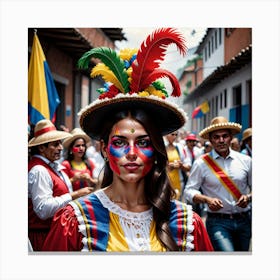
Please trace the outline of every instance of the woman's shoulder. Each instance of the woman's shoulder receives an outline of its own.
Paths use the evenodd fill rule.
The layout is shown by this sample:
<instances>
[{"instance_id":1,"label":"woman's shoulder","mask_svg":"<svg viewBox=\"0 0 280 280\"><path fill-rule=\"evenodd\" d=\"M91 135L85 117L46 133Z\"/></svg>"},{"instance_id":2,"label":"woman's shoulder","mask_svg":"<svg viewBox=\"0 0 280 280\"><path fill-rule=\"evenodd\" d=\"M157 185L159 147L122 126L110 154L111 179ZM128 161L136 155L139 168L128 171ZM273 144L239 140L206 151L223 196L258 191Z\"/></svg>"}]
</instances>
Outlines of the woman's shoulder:
<instances>
[{"instance_id":1,"label":"woman's shoulder","mask_svg":"<svg viewBox=\"0 0 280 280\"><path fill-rule=\"evenodd\" d=\"M171 204L170 220L186 219L184 218L186 217L192 217L193 213L192 208L192 206L178 200L173 200L170 202Z\"/></svg>"},{"instance_id":2,"label":"woman's shoulder","mask_svg":"<svg viewBox=\"0 0 280 280\"><path fill-rule=\"evenodd\" d=\"M84 196L70 202L69 204L76 209L82 210L85 211L91 211L91 210L95 212L98 211L102 212L107 211L106 207L104 207L102 202L99 197L98 193L103 192L103 190L98 190L94 192L89 194L89 195Z\"/></svg>"},{"instance_id":3,"label":"woman's shoulder","mask_svg":"<svg viewBox=\"0 0 280 280\"><path fill-rule=\"evenodd\" d=\"M70 169L71 167L70 162L67 160L63 160L61 163L61 165L65 167Z\"/></svg>"}]
</instances>

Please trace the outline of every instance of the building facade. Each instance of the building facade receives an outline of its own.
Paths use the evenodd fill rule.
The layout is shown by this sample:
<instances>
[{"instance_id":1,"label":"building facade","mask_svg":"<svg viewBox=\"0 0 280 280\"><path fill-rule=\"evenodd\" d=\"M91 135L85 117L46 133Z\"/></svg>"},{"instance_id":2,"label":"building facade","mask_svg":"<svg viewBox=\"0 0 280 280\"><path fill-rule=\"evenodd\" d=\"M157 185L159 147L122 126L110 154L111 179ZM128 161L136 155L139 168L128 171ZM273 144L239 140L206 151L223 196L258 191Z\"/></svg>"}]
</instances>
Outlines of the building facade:
<instances>
[{"instance_id":1,"label":"building facade","mask_svg":"<svg viewBox=\"0 0 280 280\"><path fill-rule=\"evenodd\" d=\"M190 117L186 129L197 133L208 125L213 117L220 115L225 117L231 121L240 123L242 126L242 130L252 126L252 28L208 28L196 51L197 56L202 59L197 61L185 69L180 78L181 92L185 92L184 109L188 112ZM209 103L209 111L199 118L191 118L191 113L201 104L206 101ZM192 77L192 81L193 85L187 90L186 76ZM241 138L241 133L237 136Z\"/></svg>"}]
</instances>

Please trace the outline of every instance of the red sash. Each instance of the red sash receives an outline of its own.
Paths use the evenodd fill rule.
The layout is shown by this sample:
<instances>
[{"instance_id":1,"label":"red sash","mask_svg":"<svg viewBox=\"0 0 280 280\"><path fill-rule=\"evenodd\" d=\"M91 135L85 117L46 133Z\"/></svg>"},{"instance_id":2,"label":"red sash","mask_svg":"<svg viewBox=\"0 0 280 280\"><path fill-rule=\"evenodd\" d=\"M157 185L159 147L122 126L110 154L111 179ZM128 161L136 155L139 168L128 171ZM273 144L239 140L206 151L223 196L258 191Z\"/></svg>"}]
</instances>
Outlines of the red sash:
<instances>
[{"instance_id":1,"label":"red sash","mask_svg":"<svg viewBox=\"0 0 280 280\"><path fill-rule=\"evenodd\" d=\"M239 199L242 194L236 185L231 179L225 172L218 164L214 159L207 154L206 154L202 156L202 157L210 169L215 175L226 189L226 190L230 192L233 197L237 200Z\"/></svg>"}]
</instances>

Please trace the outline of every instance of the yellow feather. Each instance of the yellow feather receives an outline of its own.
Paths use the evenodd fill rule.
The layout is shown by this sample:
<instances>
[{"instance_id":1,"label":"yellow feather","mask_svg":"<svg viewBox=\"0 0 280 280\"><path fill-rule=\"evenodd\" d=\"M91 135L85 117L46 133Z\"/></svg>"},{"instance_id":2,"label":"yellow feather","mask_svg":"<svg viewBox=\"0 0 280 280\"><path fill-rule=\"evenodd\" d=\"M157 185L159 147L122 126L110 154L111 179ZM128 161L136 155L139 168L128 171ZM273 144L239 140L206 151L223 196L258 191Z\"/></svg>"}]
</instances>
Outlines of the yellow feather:
<instances>
[{"instance_id":1,"label":"yellow feather","mask_svg":"<svg viewBox=\"0 0 280 280\"><path fill-rule=\"evenodd\" d=\"M121 92L124 92L124 90L121 84L114 74L105 64L101 63L100 63L93 67L93 68L90 75L93 78L99 75L101 75L105 82L110 82L116 86Z\"/></svg>"},{"instance_id":2,"label":"yellow feather","mask_svg":"<svg viewBox=\"0 0 280 280\"><path fill-rule=\"evenodd\" d=\"M162 98L165 97L165 96L163 92L159 90L156 90L153 86L150 86L144 90L148 92L152 95L154 95Z\"/></svg>"},{"instance_id":3,"label":"yellow feather","mask_svg":"<svg viewBox=\"0 0 280 280\"><path fill-rule=\"evenodd\" d=\"M143 92L139 92L138 95L141 96L146 97L150 95L147 91L141 91Z\"/></svg>"},{"instance_id":4,"label":"yellow feather","mask_svg":"<svg viewBox=\"0 0 280 280\"><path fill-rule=\"evenodd\" d=\"M135 53L136 55L138 51L139 50L135 48L133 49L125 48L127 49L121 49L119 53L119 55L121 59L129 61L132 57Z\"/></svg>"},{"instance_id":5,"label":"yellow feather","mask_svg":"<svg viewBox=\"0 0 280 280\"><path fill-rule=\"evenodd\" d=\"M126 72L127 72L128 76L131 77L132 73L132 67L129 67Z\"/></svg>"}]
</instances>

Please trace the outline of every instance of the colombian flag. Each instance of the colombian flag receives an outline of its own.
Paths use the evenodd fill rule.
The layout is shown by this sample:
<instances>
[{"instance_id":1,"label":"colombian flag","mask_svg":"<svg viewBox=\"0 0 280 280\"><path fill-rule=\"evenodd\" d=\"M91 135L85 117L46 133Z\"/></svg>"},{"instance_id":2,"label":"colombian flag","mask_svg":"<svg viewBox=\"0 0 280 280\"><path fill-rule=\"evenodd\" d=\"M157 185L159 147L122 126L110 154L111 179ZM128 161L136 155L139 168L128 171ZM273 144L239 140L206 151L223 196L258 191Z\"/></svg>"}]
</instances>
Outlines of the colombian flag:
<instances>
[{"instance_id":1,"label":"colombian flag","mask_svg":"<svg viewBox=\"0 0 280 280\"><path fill-rule=\"evenodd\" d=\"M192 113L192 119L196 118L200 118L205 114L208 112L209 112L209 106L208 101L206 101L204 102L195 108L193 112Z\"/></svg>"},{"instance_id":2,"label":"colombian flag","mask_svg":"<svg viewBox=\"0 0 280 280\"><path fill-rule=\"evenodd\" d=\"M57 107L60 103L60 100L47 62L37 35L36 32L34 35L32 48L31 55L28 72L28 111L29 121L31 124L35 124L39 121L43 119L48 119L54 122L55 120L55 114Z\"/></svg>"}]
</instances>

